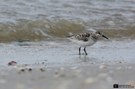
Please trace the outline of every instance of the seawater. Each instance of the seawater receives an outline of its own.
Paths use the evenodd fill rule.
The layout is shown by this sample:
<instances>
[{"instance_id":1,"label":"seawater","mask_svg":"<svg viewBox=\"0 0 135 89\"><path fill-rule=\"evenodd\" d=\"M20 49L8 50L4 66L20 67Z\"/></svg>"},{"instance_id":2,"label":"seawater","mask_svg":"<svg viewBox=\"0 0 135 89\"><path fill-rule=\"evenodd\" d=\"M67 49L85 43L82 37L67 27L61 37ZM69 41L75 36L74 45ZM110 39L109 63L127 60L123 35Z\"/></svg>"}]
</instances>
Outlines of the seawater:
<instances>
[{"instance_id":1,"label":"seawater","mask_svg":"<svg viewBox=\"0 0 135 89\"><path fill-rule=\"evenodd\" d=\"M49 39L56 38L63 38L71 32L74 33L78 33L83 31L87 29L88 28L92 28L103 31L103 33L107 34L111 38L129 38L134 39L135 37L135 1L133 0L1 0L0 3L0 42L21 41L36 41Z\"/></svg>"}]
</instances>

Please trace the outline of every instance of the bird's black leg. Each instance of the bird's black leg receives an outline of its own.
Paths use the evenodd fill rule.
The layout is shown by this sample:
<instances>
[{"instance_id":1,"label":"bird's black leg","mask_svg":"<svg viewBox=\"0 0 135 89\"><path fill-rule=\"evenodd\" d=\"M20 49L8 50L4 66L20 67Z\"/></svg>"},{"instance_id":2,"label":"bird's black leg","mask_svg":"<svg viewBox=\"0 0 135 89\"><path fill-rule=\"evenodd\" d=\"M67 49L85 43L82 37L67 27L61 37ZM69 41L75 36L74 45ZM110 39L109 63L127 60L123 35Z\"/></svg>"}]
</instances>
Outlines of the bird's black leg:
<instances>
[{"instance_id":1,"label":"bird's black leg","mask_svg":"<svg viewBox=\"0 0 135 89\"><path fill-rule=\"evenodd\" d=\"M85 46L84 49L85 55L87 55L86 48Z\"/></svg>"},{"instance_id":2,"label":"bird's black leg","mask_svg":"<svg viewBox=\"0 0 135 89\"><path fill-rule=\"evenodd\" d=\"M79 47L79 55L81 55L81 47Z\"/></svg>"}]
</instances>

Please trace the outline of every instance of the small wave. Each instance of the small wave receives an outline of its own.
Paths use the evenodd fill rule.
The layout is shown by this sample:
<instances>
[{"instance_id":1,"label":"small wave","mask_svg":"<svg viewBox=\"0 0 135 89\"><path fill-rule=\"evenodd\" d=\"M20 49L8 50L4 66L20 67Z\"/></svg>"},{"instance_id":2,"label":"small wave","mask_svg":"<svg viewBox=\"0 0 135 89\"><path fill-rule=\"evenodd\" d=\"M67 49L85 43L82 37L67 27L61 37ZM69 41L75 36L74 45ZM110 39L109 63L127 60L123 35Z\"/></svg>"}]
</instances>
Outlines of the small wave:
<instances>
[{"instance_id":1,"label":"small wave","mask_svg":"<svg viewBox=\"0 0 135 89\"><path fill-rule=\"evenodd\" d=\"M63 20L34 20L36 21L30 20L25 20L21 19L14 23L1 23L0 26L0 42L5 42L20 41L18 42L27 41L34 41L49 40L47 39L51 40L57 38L66 38L66 36L70 33L76 34L77 33L82 32L84 31L86 26L82 23L84 22L77 21L65 20L61 19ZM123 29L100 29L101 31L109 37L112 38L129 38L134 39L135 37L135 27L127 27Z\"/></svg>"},{"instance_id":2,"label":"small wave","mask_svg":"<svg viewBox=\"0 0 135 89\"><path fill-rule=\"evenodd\" d=\"M108 37L115 39L135 39L135 27L133 26L131 27L127 27L119 29L115 28L116 29L101 29L101 30L103 33L108 35Z\"/></svg>"},{"instance_id":3,"label":"small wave","mask_svg":"<svg viewBox=\"0 0 135 89\"><path fill-rule=\"evenodd\" d=\"M34 21L30 20L26 20L20 19L22 20L18 20L16 24L12 23L0 24L0 42L4 42L19 41L37 41L44 40L48 38L53 38L57 37L62 38L70 32L77 33L77 32L81 32L84 28L84 26L78 22L65 20L55 20L51 21L47 20L36 20Z\"/></svg>"}]
</instances>

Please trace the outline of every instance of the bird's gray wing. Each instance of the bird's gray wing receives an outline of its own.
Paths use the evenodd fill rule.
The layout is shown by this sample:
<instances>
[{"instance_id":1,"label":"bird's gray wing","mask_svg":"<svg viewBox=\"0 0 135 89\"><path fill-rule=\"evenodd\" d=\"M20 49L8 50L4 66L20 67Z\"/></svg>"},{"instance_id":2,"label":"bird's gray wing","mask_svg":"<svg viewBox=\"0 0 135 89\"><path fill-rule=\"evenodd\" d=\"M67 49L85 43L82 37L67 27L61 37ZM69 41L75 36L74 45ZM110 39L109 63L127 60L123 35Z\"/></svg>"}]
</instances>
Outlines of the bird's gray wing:
<instances>
[{"instance_id":1,"label":"bird's gray wing","mask_svg":"<svg viewBox=\"0 0 135 89\"><path fill-rule=\"evenodd\" d=\"M81 33L77 35L74 37L78 40L83 41L88 41L88 40L91 35L90 33Z\"/></svg>"}]
</instances>

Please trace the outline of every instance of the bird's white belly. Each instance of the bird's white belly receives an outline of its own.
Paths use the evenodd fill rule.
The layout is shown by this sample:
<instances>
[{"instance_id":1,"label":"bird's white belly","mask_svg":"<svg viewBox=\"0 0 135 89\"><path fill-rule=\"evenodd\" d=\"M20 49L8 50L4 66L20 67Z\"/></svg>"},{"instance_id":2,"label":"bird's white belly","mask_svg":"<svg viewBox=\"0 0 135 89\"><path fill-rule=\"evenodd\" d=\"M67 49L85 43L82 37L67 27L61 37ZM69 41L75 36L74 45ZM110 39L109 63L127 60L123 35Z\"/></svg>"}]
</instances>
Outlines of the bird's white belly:
<instances>
[{"instance_id":1,"label":"bird's white belly","mask_svg":"<svg viewBox=\"0 0 135 89\"><path fill-rule=\"evenodd\" d=\"M87 41L75 40L73 40L71 41L79 45L80 46L84 47L93 45L93 44L96 42L90 39Z\"/></svg>"}]
</instances>

